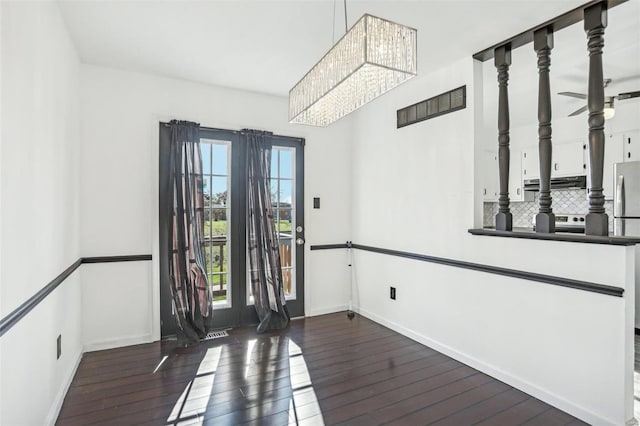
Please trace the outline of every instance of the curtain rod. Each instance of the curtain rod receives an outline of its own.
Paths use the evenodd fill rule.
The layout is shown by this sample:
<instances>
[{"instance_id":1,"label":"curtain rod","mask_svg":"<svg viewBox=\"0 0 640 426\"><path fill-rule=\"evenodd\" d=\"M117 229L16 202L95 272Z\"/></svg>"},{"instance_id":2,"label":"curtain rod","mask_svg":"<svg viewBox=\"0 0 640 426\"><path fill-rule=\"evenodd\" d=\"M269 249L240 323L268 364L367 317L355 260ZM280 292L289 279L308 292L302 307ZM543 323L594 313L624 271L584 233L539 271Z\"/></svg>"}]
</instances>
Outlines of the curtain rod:
<instances>
[{"instance_id":1,"label":"curtain rod","mask_svg":"<svg viewBox=\"0 0 640 426\"><path fill-rule=\"evenodd\" d=\"M213 131L229 132L233 134L239 134L237 135L246 134L242 131L234 130L218 128L202 126L199 129ZM297 141L301 141L304 145L305 141L305 138L273 134L272 136L276 138L284 139L288 139ZM159 122L166 127L170 127L170 123L164 122Z\"/></svg>"}]
</instances>

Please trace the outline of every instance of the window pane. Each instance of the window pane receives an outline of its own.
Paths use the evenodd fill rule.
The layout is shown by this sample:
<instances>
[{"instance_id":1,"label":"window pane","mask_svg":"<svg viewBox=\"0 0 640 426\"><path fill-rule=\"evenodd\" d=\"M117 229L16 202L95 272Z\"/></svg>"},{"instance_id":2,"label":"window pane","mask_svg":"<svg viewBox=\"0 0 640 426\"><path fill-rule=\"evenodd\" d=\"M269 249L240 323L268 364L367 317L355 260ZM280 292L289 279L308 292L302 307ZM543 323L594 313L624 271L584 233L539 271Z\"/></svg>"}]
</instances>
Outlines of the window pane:
<instances>
[{"instance_id":1,"label":"window pane","mask_svg":"<svg viewBox=\"0 0 640 426\"><path fill-rule=\"evenodd\" d=\"M229 272L228 271L227 263L228 259L227 240L225 236L214 236L211 243L212 257L212 269L208 272L213 273Z\"/></svg>"},{"instance_id":2,"label":"window pane","mask_svg":"<svg viewBox=\"0 0 640 426\"><path fill-rule=\"evenodd\" d=\"M290 208L292 201L292 180L280 180L280 186L279 184L280 189L279 198L280 206L286 208Z\"/></svg>"},{"instance_id":3,"label":"window pane","mask_svg":"<svg viewBox=\"0 0 640 426\"><path fill-rule=\"evenodd\" d=\"M201 143L200 146L203 168L203 174L210 174L211 172L211 145L208 143Z\"/></svg>"},{"instance_id":4,"label":"window pane","mask_svg":"<svg viewBox=\"0 0 640 426\"><path fill-rule=\"evenodd\" d=\"M228 209L220 208L216 208L211 210L210 225L212 230L211 235L215 237L216 236L225 236L228 234L227 230L228 226L227 223L227 219Z\"/></svg>"},{"instance_id":5,"label":"window pane","mask_svg":"<svg viewBox=\"0 0 640 426\"><path fill-rule=\"evenodd\" d=\"M226 144L212 144L213 154L213 174L220 175L228 175L227 166L227 152L229 148Z\"/></svg>"},{"instance_id":6,"label":"window pane","mask_svg":"<svg viewBox=\"0 0 640 426\"><path fill-rule=\"evenodd\" d=\"M280 151L278 149L274 148L272 150L271 161L271 165L270 170L271 178L277 178L279 177L278 172L278 163L279 155Z\"/></svg>"},{"instance_id":7,"label":"window pane","mask_svg":"<svg viewBox=\"0 0 640 426\"><path fill-rule=\"evenodd\" d=\"M293 273L292 269L284 269L284 267L282 271L283 279L283 285L285 296L291 295L293 286L292 271Z\"/></svg>"},{"instance_id":8,"label":"window pane","mask_svg":"<svg viewBox=\"0 0 640 426\"><path fill-rule=\"evenodd\" d=\"M215 176L211 178L212 186L211 193L213 205L217 207L222 207L227 205L227 194L228 196L227 185L228 181L227 177L219 177Z\"/></svg>"},{"instance_id":9,"label":"window pane","mask_svg":"<svg viewBox=\"0 0 640 426\"><path fill-rule=\"evenodd\" d=\"M228 278L228 274L224 273L214 273L209 275L209 285L211 286L213 298L214 302L221 302L223 303L228 301L228 286L229 282Z\"/></svg>"},{"instance_id":10,"label":"window pane","mask_svg":"<svg viewBox=\"0 0 640 426\"><path fill-rule=\"evenodd\" d=\"M205 208L204 211L204 232L203 237L208 238L211 234L213 223L212 224L213 221L212 216L213 218L213 213L211 209L209 208Z\"/></svg>"},{"instance_id":11,"label":"window pane","mask_svg":"<svg viewBox=\"0 0 640 426\"><path fill-rule=\"evenodd\" d=\"M279 177L284 178L292 178L293 160L293 150L281 150L280 153L280 173Z\"/></svg>"},{"instance_id":12,"label":"window pane","mask_svg":"<svg viewBox=\"0 0 640 426\"><path fill-rule=\"evenodd\" d=\"M278 180L276 179L271 179L270 184L270 191L271 201L273 205L274 208L276 208L277 201L278 197Z\"/></svg>"},{"instance_id":13,"label":"window pane","mask_svg":"<svg viewBox=\"0 0 640 426\"><path fill-rule=\"evenodd\" d=\"M205 258L206 270L208 274L208 282L211 286L212 281L211 281L212 263L213 262L212 257L212 251L213 251L212 247L210 243L211 239L209 237L205 237L204 243L205 247Z\"/></svg>"},{"instance_id":14,"label":"window pane","mask_svg":"<svg viewBox=\"0 0 640 426\"><path fill-rule=\"evenodd\" d=\"M279 245L281 260L281 265L283 268L292 266L292 248L293 240L289 239L281 240Z\"/></svg>"},{"instance_id":15,"label":"window pane","mask_svg":"<svg viewBox=\"0 0 640 426\"><path fill-rule=\"evenodd\" d=\"M226 302L229 295L228 292L229 277L228 273L229 269L228 245L226 236L219 236L214 236L210 239L209 250L208 272L209 284L212 289L213 297L215 302Z\"/></svg>"},{"instance_id":16,"label":"window pane","mask_svg":"<svg viewBox=\"0 0 640 426\"><path fill-rule=\"evenodd\" d=\"M211 178L208 176L203 176L203 192L205 201L205 205L207 202L209 198L210 200L211 190Z\"/></svg>"},{"instance_id":17,"label":"window pane","mask_svg":"<svg viewBox=\"0 0 640 426\"><path fill-rule=\"evenodd\" d=\"M278 211L278 231L282 234L286 234L287 238L291 236L291 221L292 209L282 209Z\"/></svg>"}]
</instances>

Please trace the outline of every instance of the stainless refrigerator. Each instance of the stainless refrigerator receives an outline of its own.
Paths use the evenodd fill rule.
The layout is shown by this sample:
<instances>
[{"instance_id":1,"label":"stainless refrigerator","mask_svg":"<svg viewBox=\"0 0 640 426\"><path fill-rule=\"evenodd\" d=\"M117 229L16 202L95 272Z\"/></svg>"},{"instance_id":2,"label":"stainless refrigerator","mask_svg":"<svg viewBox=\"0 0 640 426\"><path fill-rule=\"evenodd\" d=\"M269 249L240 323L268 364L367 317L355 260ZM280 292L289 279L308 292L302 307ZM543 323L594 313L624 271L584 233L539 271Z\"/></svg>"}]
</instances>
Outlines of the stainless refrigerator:
<instances>
[{"instance_id":1,"label":"stainless refrigerator","mask_svg":"<svg viewBox=\"0 0 640 426\"><path fill-rule=\"evenodd\" d=\"M629 236L640 237L640 161L617 163L614 166L615 191L614 192L614 235L619 236Z\"/></svg>"}]
</instances>

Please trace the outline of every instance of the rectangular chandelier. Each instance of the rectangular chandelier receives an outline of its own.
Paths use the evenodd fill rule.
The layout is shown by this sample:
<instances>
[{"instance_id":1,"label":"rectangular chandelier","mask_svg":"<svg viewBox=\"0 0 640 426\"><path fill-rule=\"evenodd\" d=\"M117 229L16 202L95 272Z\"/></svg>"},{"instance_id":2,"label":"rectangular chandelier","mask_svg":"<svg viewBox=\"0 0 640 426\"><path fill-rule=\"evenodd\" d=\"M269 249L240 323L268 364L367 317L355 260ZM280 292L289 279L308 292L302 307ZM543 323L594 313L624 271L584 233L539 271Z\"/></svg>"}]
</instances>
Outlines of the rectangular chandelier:
<instances>
[{"instance_id":1,"label":"rectangular chandelier","mask_svg":"<svg viewBox=\"0 0 640 426\"><path fill-rule=\"evenodd\" d=\"M415 29L370 15L365 13L310 71L289 91L289 119L291 123L311 125L325 127L379 96L411 78L417 74L417 33Z\"/></svg>"}]
</instances>

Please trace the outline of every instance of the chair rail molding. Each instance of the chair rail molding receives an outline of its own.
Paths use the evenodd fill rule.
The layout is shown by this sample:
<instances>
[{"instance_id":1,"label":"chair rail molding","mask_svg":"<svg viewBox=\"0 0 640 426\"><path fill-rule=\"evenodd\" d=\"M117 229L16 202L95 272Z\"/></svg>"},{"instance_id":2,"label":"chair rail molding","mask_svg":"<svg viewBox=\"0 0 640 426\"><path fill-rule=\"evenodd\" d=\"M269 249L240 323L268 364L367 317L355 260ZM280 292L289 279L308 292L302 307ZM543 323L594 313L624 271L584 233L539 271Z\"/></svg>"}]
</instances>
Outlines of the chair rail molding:
<instances>
[{"instance_id":1,"label":"chair rail molding","mask_svg":"<svg viewBox=\"0 0 640 426\"><path fill-rule=\"evenodd\" d=\"M60 274L36 293L10 313L0 320L0 338L29 313L71 275L77 269L83 264L107 263L118 262L141 261L148 261L152 260L152 255L147 254L141 255L106 256L98 257L81 257L73 263Z\"/></svg>"}]
</instances>

